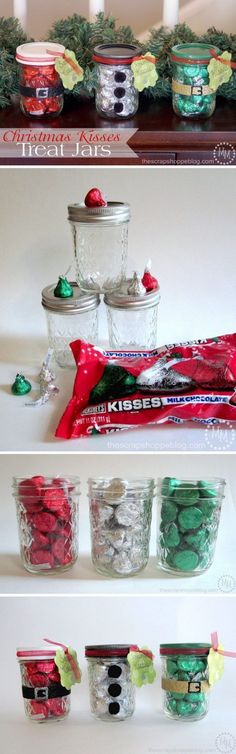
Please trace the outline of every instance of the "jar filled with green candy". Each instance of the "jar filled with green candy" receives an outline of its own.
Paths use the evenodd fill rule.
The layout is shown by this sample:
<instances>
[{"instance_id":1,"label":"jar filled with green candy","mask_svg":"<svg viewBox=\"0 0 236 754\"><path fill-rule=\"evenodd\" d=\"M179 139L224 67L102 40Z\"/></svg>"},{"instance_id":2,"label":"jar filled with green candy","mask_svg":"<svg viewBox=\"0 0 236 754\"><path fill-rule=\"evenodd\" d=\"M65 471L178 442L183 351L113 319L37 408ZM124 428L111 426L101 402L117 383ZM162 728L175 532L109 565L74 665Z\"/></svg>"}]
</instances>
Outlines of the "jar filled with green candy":
<instances>
[{"instance_id":1,"label":"jar filled with green candy","mask_svg":"<svg viewBox=\"0 0 236 754\"><path fill-rule=\"evenodd\" d=\"M211 89L209 85L209 77L208 66L213 54L218 55L222 53L218 48L201 43L191 43L189 44L181 44L175 45L172 49L171 57L172 65L172 97L173 109L178 116L186 118L208 118L213 114L216 104L216 92Z\"/></svg>"},{"instance_id":2,"label":"jar filled with green candy","mask_svg":"<svg viewBox=\"0 0 236 754\"><path fill-rule=\"evenodd\" d=\"M187 721L199 720L207 714L209 705L209 679L208 656L211 646L210 644L199 644L164 644L160 645L160 653L162 660L162 687L164 694L164 712L170 717L176 720Z\"/></svg>"},{"instance_id":3,"label":"jar filled with green candy","mask_svg":"<svg viewBox=\"0 0 236 754\"><path fill-rule=\"evenodd\" d=\"M217 478L203 480L182 480L170 477L166 477L158 481L158 519L157 552L158 565L165 570L179 574L183 576L200 574L207 570L213 562L220 518L222 502L224 495L225 480Z\"/></svg>"}]
</instances>

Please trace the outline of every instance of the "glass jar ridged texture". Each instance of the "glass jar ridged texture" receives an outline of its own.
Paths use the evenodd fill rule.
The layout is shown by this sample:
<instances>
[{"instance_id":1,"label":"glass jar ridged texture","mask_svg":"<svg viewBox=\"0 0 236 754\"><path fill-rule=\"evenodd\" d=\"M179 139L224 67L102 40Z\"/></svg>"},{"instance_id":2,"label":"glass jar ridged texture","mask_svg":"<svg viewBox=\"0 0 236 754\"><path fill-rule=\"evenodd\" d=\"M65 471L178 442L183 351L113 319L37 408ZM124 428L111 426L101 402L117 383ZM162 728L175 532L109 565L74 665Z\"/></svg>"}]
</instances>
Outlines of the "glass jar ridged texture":
<instances>
[{"instance_id":1,"label":"glass jar ridged texture","mask_svg":"<svg viewBox=\"0 0 236 754\"><path fill-rule=\"evenodd\" d=\"M209 707L209 680L208 653L202 655L197 652L189 655L181 654L181 649L176 649L176 653L162 657L162 677L163 699L164 712L171 718L185 722L197 721L207 714Z\"/></svg>"},{"instance_id":2,"label":"glass jar ridged texture","mask_svg":"<svg viewBox=\"0 0 236 754\"><path fill-rule=\"evenodd\" d=\"M98 340L98 309L94 309L89 311L81 312L74 314L59 314L55 312L46 311L48 330L48 337L49 345L53 350L56 362L62 367L76 367L75 361L69 344L75 340L80 339L91 343L96 344Z\"/></svg>"},{"instance_id":3,"label":"glass jar ridged texture","mask_svg":"<svg viewBox=\"0 0 236 754\"><path fill-rule=\"evenodd\" d=\"M135 708L135 688L131 680L131 674L127 658L116 656L109 658L88 658L88 665L89 687L91 712L98 718L102 720L116 722L124 720L132 716Z\"/></svg>"},{"instance_id":4,"label":"glass jar ridged texture","mask_svg":"<svg viewBox=\"0 0 236 754\"><path fill-rule=\"evenodd\" d=\"M45 657L36 661L32 655L31 659L24 660L20 660L20 669L25 713L27 718L33 722L42 723L63 720L68 714L70 710L70 701L71 697L69 692L61 686L60 676L56 665L53 658L48 659Z\"/></svg>"},{"instance_id":5,"label":"glass jar ridged texture","mask_svg":"<svg viewBox=\"0 0 236 754\"><path fill-rule=\"evenodd\" d=\"M139 94L137 90L134 86L134 78L131 66L106 64L97 64L97 77L96 96L95 100L96 104L96 109L101 116L112 119L125 119L134 116L138 109L139 105Z\"/></svg>"},{"instance_id":6,"label":"glass jar ridged texture","mask_svg":"<svg viewBox=\"0 0 236 754\"><path fill-rule=\"evenodd\" d=\"M213 114L216 104L216 92L211 89L209 83L209 75L208 66L211 59L210 49L208 45L185 44L187 45L178 45L172 48L172 97L173 109L178 116L185 118L208 118ZM221 52L216 49L216 54Z\"/></svg>"}]
</instances>

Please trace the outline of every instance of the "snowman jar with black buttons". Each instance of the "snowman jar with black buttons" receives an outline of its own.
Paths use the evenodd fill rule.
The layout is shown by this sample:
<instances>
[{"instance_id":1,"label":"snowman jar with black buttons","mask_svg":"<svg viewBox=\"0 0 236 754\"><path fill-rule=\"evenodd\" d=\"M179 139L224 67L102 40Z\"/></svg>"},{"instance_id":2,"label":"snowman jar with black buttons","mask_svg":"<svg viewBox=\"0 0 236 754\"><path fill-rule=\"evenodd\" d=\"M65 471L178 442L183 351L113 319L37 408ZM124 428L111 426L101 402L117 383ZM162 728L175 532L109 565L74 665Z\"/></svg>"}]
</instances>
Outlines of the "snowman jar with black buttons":
<instances>
[{"instance_id":1,"label":"snowman jar with black buttons","mask_svg":"<svg viewBox=\"0 0 236 754\"><path fill-rule=\"evenodd\" d=\"M134 75L131 66L134 60L138 58L141 54L141 50L138 46L131 44L127 45L123 44L102 44L95 47L93 58L97 65L96 108L98 112L102 117L111 118L120 118L122 119L132 117L137 112L139 104L139 93L137 89L134 85Z\"/></svg>"},{"instance_id":2,"label":"snowman jar with black buttons","mask_svg":"<svg viewBox=\"0 0 236 754\"><path fill-rule=\"evenodd\" d=\"M91 645L85 647L85 655L88 661L89 688L91 712L98 718L105 721L122 721L132 716L135 709L135 686L141 686L147 683L152 683L155 679L156 674L153 665L153 656L150 650L139 650L137 646L117 645Z\"/></svg>"}]
</instances>

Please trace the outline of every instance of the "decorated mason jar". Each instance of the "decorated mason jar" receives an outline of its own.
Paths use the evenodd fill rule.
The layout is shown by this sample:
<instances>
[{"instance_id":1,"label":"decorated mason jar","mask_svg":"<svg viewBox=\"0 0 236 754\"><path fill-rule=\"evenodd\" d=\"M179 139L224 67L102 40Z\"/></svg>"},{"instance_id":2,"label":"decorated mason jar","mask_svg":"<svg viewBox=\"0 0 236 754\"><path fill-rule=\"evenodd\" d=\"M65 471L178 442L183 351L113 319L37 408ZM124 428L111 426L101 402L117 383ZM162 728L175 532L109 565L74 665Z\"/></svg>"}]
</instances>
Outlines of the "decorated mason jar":
<instances>
[{"instance_id":1,"label":"decorated mason jar","mask_svg":"<svg viewBox=\"0 0 236 754\"><path fill-rule=\"evenodd\" d=\"M107 576L120 577L126 577L134 575L143 569L147 564L149 556L149 546L153 496L154 492L154 479L133 479L127 480L116 478L98 478L89 480L90 522L91 533L92 561L97 571Z\"/></svg>"},{"instance_id":2,"label":"decorated mason jar","mask_svg":"<svg viewBox=\"0 0 236 754\"><path fill-rule=\"evenodd\" d=\"M91 712L98 718L107 721L121 721L132 716L135 708L135 688L132 682L130 667L127 658L130 650L130 646L122 645L85 646L85 655L88 661L88 669L90 701Z\"/></svg>"},{"instance_id":3,"label":"decorated mason jar","mask_svg":"<svg viewBox=\"0 0 236 754\"><path fill-rule=\"evenodd\" d=\"M157 331L158 309L160 298L160 292L159 285L156 290L146 291L140 280L128 279L123 282L119 290L105 294L104 301L106 305L110 348L117 350L121 349L138 350L136 349L150 350L156 347L157 343ZM138 287L141 282L141 291ZM135 283L138 283L136 290Z\"/></svg>"},{"instance_id":4,"label":"decorated mason jar","mask_svg":"<svg viewBox=\"0 0 236 754\"><path fill-rule=\"evenodd\" d=\"M96 110L102 117L114 119L118 118L123 119L133 117L138 110L139 102L139 95L138 91L134 86L134 76L131 67L132 61L142 53L138 46L131 44L101 44L94 48L93 60L97 63Z\"/></svg>"},{"instance_id":5,"label":"decorated mason jar","mask_svg":"<svg viewBox=\"0 0 236 754\"><path fill-rule=\"evenodd\" d=\"M33 42L18 46L16 52L16 59L20 66L20 106L22 111L26 116L33 117L54 117L59 115L62 111L64 102L63 87L60 76L55 69L55 62L58 57L63 55L65 51L64 45L48 42Z\"/></svg>"},{"instance_id":6,"label":"decorated mason jar","mask_svg":"<svg viewBox=\"0 0 236 754\"><path fill-rule=\"evenodd\" d=\"M80 483L77 477L64 478L60 477L51 478L42 476L35 476L31 478L13 478L13 491L15 499L18 525L21 558L24 568L33 573L49 573L67 570L76 562L78 554L78 504Z\"/></svg>"},{"instance_id":7,"label":"decorated mason jar","mask_svg":"<svg viewBox=\"0 0 236 754\"><path fill-rule=\"evenodd\" d=\"M87 207L83 204L76 204L68 206L69 218L72 228L75 259L78 285L85 291L107 292L119 288L124 277L126 270L128 247L128 223L130 219L130 205L119 202L108 202L106 206Z\"/></svg>"},{"instance_id":8,"label":"decorated mason jar","mask_svg":"<svg viewBox=\"0 0 236 754\"><path fill-rule=\"evenodd\" d=\"M183 480L166 477L158 481L158 521L157 544L157 557L158 565L165 570L182 575L198 575L207 570L213 562L216 544L225 484L223 479L217 478L198 480Z\"/></svg>"},{"instance_id":9,"label":"decorated mason jar","mask_svg":"<svg viewBox=\"0 0 236 754\"><path fill-rule=\"evenodd\" d=\"M56 361L60 367L65 367L75 366L75 361L69 344L73 341L79 339L96 344L98 340L98 308L100 301L99 295L91 292L87 293L83 292L74 281L70 285L72 295L62 297L55 295L55 285L50 285L44 288L42 292L42 305L45 309L47 320L49 345L53 350Z\"/></svg>"},{"instance_id":10,"label":"decorated mason jar","mask_svg":"<svg viewBox=\"0 0 236 754\"><path fill-rule=\"evenodd\" d=\"M161 644L160 649L160 653L162 660L162 683L164 708L164 712L170 717L176 720L187 721L199 720L207 714L209 706L209 675L208 656L211 648L210 644L184 644Z\"/></svg>"},{"instance_id":11,"label":"decorated mason jar","mask_svg":"<svg viewBox=\"0 0 236 754\"><path fill-rule=\"evenodd\" d=\"M68 714L70 710L70 697L71 691L62 685L60 675L55 661L56 649L51 649L21 648L17 650L17 657L20 666L22 689L22 694L24 702L25 713L28 719L34 722L50 722L64 719Z\"/></svg>"},{"instance_id":12,"label":"decorated mason jar","mask_svg":"<svg viewBox=\"0 0 236 754\"><path fill-rule=\"evenodd\" d=\"M171 57L172 65L172 95L173 109L178 116L186 118L206 118L211 116L215 110L216 102L216 92L210 88L208 67L212 57L212 53L219 55L220 51L217 47L213 47L202 43L188 43L175 45L172 49Z\"/></svg>"}]
</instances>

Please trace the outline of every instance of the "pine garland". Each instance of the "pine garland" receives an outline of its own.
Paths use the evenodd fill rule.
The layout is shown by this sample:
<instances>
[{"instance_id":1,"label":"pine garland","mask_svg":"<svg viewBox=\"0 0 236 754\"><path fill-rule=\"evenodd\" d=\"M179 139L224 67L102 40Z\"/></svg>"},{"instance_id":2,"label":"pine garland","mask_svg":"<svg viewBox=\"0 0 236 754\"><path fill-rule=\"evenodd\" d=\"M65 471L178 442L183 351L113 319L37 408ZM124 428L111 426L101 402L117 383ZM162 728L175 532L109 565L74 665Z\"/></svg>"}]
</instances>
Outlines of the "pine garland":
<instances>
[{"instance_id":1,"label":"pine garland","mask_svg":"<svg viewBox=\"0 0 236 754\"><path fill-rule=\"evenodd\" d=\"M150 51L157 59L157 69L159 77L155 86L144 91L143 95L154 100L171 97L171 66L169 54L173 44L193 42L204 42L218 47L222 51L227 50L232 53L232 60L236 62L236 34L229 35L212 27L203 36L197 36L186 24L179 24L171 31L162 26L159 30L151 29L148 40L141 46L129 26L116 26L116 22L113 16L105 17L104 13L99 13L92 24L78 13L54 23L47 36L48 40L64 44L66 48L73 50L80 64L85 69L84 81L76 85L71 96L76 97L93 97L96 83L96 68L92 60L93 50L96 45L102 43L138 43L143 52ZM4 108L11 102L12 96L18 92L18 84L17 65L15 61L15 51L17 46L25 42L27 38L16 18L0 19L0 108ZM236 99L236 71L234 71L230 81L219 88L218 93L228 99Z\"/></svg>"}]
</instances>

